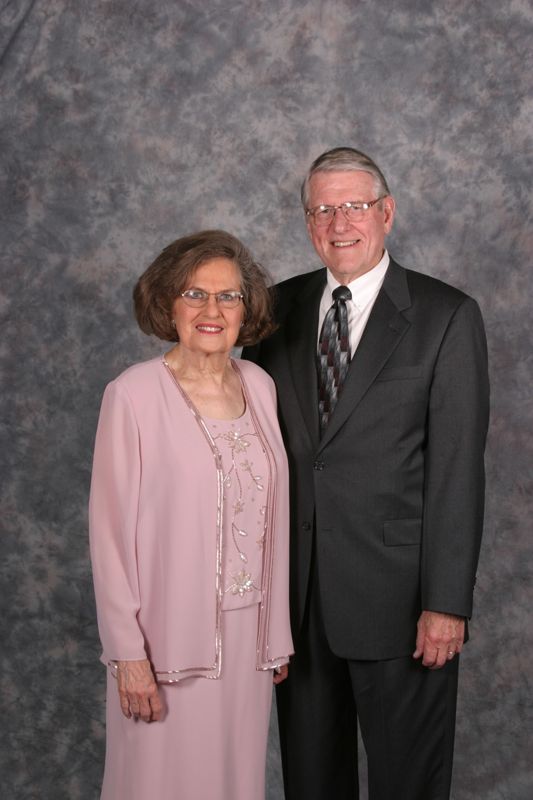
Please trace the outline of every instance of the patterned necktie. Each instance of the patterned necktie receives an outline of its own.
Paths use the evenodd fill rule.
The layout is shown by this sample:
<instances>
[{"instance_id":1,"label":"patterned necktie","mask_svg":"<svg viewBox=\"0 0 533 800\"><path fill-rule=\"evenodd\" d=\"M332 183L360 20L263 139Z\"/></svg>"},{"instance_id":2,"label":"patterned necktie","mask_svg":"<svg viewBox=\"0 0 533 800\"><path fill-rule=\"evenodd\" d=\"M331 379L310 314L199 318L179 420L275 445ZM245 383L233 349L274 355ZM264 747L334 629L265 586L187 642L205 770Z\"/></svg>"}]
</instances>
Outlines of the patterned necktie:
<instances>
[{"instance_id":1,"label":"patterned necktie","mask_svg":"<svg viewBox=\"0 0 533 800\"><path fill-rule=\"evenodd\" d=\"M345 286L339 286L332 293L334 302L328 311L324 320L319 340L318 365L319 411L321 433L325 430L329 418L334 409L349 367L350 359L350 347L346 301L352 298L350 290Z\"/></svg>"}]
</instances>

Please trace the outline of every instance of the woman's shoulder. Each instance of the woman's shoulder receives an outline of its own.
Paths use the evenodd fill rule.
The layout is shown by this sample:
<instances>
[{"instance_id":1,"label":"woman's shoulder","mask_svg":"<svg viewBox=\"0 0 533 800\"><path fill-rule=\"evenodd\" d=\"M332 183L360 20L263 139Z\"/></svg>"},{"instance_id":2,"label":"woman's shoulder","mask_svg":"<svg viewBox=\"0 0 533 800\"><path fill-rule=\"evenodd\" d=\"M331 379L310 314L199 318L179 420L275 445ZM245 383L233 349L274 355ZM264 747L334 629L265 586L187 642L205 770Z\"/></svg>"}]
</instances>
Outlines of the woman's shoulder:
<instances>
[{"instance_id":1,"label":"woman's shoulder","mask_svg":"<svg viewBox=\"0 0 533 800\"><path fill-rule=\"evenodd\" d=\"M238 359L235 363L248 390L253 401L261 403L266 403L273 408L276 409L276 398L277 394L274 382L270 375L255 363L242 359Z\"/></svg>"},{"instance_id":2,"label":"woman's shoulder","mask_svg":"<svg viewBox=\"0 0 533 800\"><path fill-rule=\"evenodd\" d=\"M164 363L162 355L147 360L133 364L128 367L107 385L119 389L124 389L129 392L144 388L152 383L154 378L160 373L164 367Z\"/></svg>"},{"instance_id":3,"label":"woman's shoulder","mask_svg":"<svg viewBox=\"0 0 533 800\"><path fill-rule=\"evenodd\" d=\"M245 380L260 385L274 386L274 382L268 373L256 364L245 359L236 359L235 362Z\"/></svg>"}]
</instances>

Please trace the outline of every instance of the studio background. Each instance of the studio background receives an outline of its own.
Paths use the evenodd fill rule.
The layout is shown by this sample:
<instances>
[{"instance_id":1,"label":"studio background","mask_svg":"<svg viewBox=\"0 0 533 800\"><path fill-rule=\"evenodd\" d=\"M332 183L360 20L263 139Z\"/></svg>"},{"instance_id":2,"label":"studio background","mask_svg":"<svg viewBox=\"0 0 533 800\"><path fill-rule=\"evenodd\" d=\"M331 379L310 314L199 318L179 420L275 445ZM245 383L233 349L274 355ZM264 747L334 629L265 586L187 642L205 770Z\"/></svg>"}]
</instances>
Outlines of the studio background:
<instances>
[{"instance_id":1,"label":"studio background","mask_svg":"<svg viewBox=\"0 0 533 800\"><path fill-rule=\"evenodd\" d=\"M142 336L132 318L131 291L136 278L161 249L175 238L198 229L221 227L241 237L276 280L320 266L307 238L299 198L299 183L309 163L323 150L340 145L356 146L374 157L388 178L399 208L388 248L398 262L455 284L478 299L486 321L492 374L492 421L489 439L486 525L470 640L462 659L453 800L530 800L533 795L532 732L532 557L531 306L532 53L533 5L527 0L408 0L376 2L369 0L193 0L189 2L157 0L0 0L1 318L1 655L0 793L7 800L97 800L104 757L104 669L100 664L88 551L86 510L94 435L103 387L130 363L164 352L165 344ZM273 734L269 750L268 800L282 800L277 737Z\"/></svg>"}]
</instances>

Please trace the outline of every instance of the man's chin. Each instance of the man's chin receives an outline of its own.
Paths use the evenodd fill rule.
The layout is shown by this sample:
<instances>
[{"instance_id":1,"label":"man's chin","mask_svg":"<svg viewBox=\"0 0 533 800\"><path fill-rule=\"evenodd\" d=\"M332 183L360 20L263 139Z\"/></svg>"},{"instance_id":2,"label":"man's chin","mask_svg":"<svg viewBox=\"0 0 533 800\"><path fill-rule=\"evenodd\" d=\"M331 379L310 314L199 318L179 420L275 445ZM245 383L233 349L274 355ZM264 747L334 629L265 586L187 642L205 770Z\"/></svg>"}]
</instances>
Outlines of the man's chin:
<instances>
[{"instance_id":1,"label":"man's chin","mask_svg":"<svg viewBox=\"0 0 533 800\"><path fill-rule=\"evenodd\" d=\"M328 267L329 270L339 283L345 284L349 283L372 269L373 268L366 264L348 263L343 263L341 264L333 264Z\"/></svg>"}]
</instances>

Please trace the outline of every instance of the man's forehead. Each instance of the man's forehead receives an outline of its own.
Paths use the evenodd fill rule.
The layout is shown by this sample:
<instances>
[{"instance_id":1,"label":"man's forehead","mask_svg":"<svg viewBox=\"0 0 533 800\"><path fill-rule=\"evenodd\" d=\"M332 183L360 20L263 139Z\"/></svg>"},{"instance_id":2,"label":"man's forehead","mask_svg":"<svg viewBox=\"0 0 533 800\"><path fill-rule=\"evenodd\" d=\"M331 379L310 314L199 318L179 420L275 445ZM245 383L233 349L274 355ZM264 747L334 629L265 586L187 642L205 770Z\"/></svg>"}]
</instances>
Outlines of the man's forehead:
<instances>
[{"instance_id":1,"label":"man's forehead","mask_svg":"<svg viewBox=\"0 0 533 800\"><path fill-rule=\"evenodd\" d=\"M370 173L359 170L338 170L334 171L320 171L313 174L310 179L309 184L309 188L311 192L327 189L354 189L371 187L374 183L374 178Z\"/></svg>"}]
</instances>

